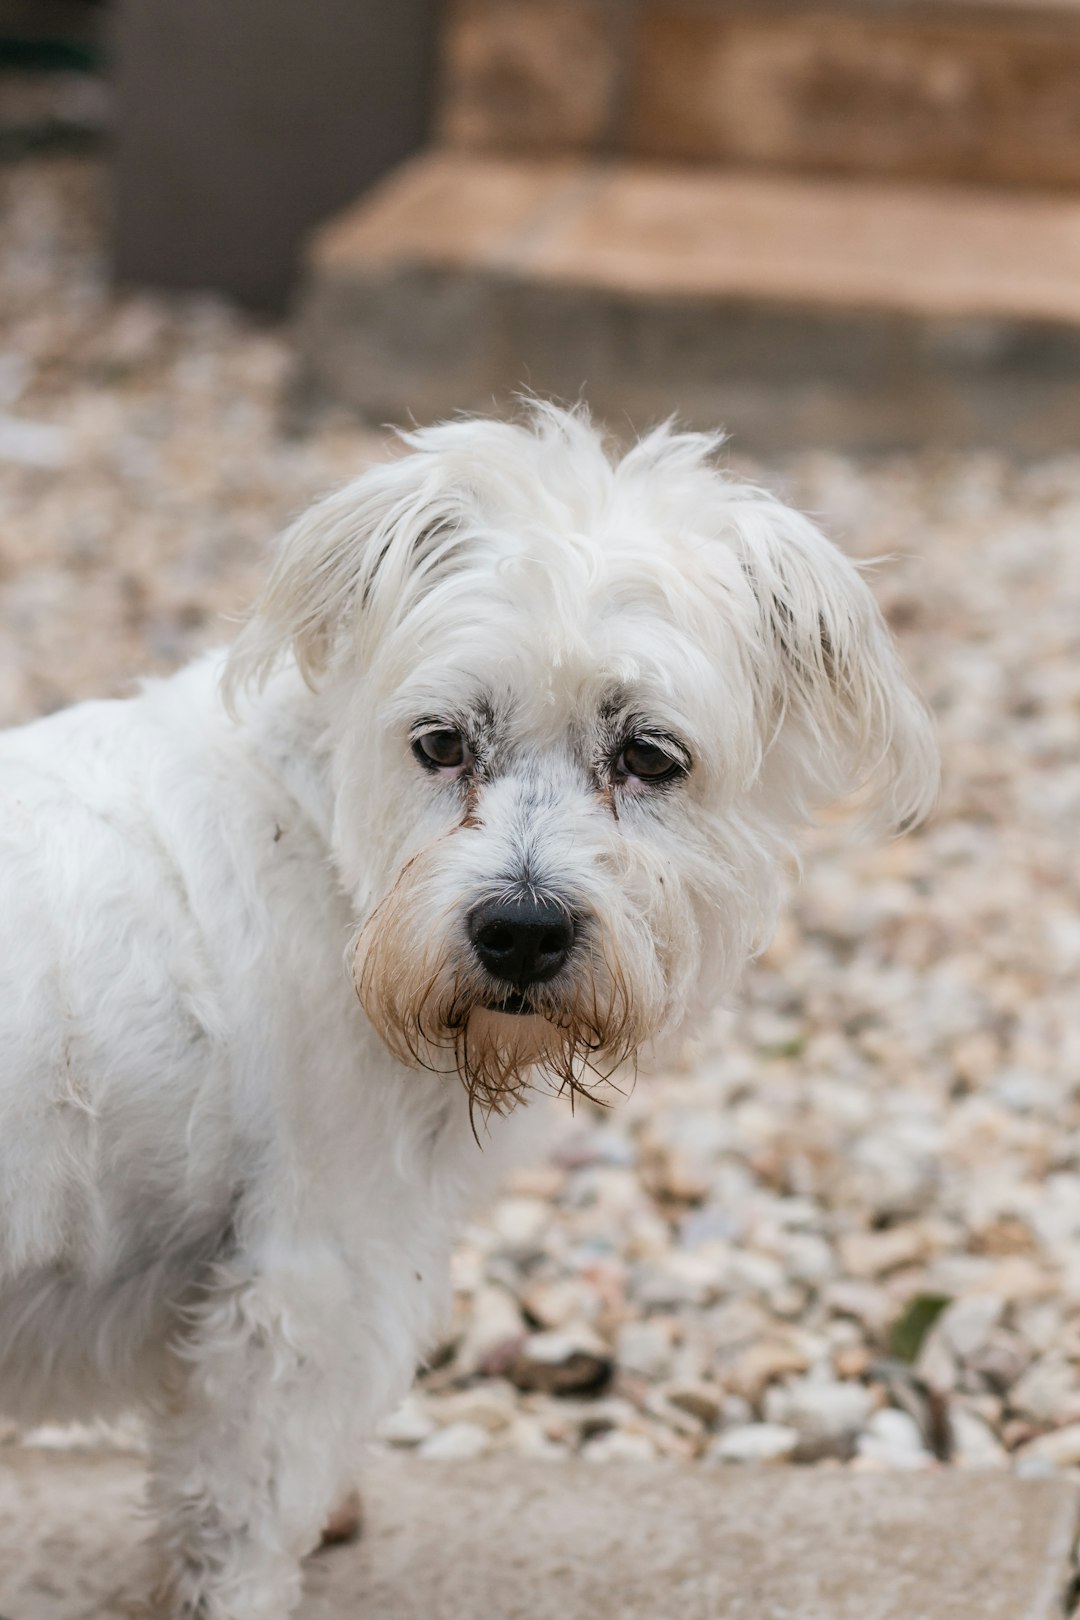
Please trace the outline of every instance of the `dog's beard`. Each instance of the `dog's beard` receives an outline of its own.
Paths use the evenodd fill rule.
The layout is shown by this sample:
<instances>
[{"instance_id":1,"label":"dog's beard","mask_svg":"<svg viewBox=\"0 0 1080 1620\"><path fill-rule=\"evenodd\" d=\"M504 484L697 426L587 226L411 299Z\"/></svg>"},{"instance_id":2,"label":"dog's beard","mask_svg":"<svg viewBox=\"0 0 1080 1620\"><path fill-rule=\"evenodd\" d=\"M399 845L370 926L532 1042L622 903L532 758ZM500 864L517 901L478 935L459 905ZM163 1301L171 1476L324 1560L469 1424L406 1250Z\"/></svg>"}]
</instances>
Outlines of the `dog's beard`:
<instances>
[{"instance_id":1,"label":"dog's beard","mask_svg":"<svg viewBox=\"0 0 1080 1620\"><path fill-rule=\"evenodd\" d=\"M473 965L466 949L445 915L433 925L424 885L408 867L392 891L367 921L357 938L353 961L354 986L369 1018L391 1053L407 1065L457 1075L467 1091L472 1122L508 1113L532 1088L592 1097L633 1056L649 1032L632 997L630 983L596 925L575 954L573 966L549 984L535 986L515 997Z\"/></svg>"}]
</instances>

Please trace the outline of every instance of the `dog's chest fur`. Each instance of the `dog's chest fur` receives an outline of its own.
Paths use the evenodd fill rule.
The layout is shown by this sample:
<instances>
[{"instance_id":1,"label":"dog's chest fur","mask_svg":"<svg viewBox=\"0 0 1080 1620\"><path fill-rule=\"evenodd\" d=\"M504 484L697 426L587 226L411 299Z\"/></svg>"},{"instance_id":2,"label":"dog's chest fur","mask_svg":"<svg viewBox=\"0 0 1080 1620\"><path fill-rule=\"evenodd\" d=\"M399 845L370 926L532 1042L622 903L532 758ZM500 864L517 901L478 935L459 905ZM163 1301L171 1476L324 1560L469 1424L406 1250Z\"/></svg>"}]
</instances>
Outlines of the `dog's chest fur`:
<instances>
[{"instance_id":1,"label":"dog's chest fur","mask_svg":"<svg viewBox=\"0 0 1080 1620\"><path fill-rule=\"evenodd\" d=\"M470 1133L465 1096L455 1079L405 1072L386 1055L364 1019L343 961L354 924L325 843L325 790L314 739L255 734L240 751L216 700L217 665L209 659L129 702L84 706L0 738L0 959L20 966L0 1004L0 1269L6 1294L0 1372L4 1410L30 1418L109 1410L160 1386L165 1343L222 1261L298 1243L333 1258L337 1288L375 1308L381 1331L401 1342L406 1365L427 1346L442 1312L450 1234L462 1208L504 1164L500 1121L482 1154ZM278 728L305 725L303 700L276 715Z\"/></svg>"}]
</instances>

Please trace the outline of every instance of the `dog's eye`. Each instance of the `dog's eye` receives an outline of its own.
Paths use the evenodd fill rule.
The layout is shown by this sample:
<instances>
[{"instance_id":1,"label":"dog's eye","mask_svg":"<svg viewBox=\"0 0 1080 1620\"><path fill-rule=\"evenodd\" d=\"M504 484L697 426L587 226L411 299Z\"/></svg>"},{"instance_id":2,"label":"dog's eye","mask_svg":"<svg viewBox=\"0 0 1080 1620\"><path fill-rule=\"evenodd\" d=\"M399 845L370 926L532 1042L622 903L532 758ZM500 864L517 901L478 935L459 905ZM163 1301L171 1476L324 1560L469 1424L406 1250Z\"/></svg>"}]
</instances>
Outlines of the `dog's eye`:
<instances>
[{"instance_id":1,"label":"dog's eye","mask_svg":"<svg viewBox=\"0 0 1080 1620\"><path fill-rule=\"evenodd\" d=\"M462 733L454 729L447 728L428 731L415 738L412 744L413 754L426 768L434 770L456 770L464 766L468 758L468 749Z\"/></svg>"},{"instance_id":2,"label":"dog's eye","mask_svg":"<svg viewBox=\"0 0 1080 1620\"><path fill-rule=\"evenodd\" d=\"M626 743L616 762L616 768L619 775L626 778L634 778L646 783L659 783L685 773L686 767L683 762L659 746L644 739L636 738Z\"/></svg>"}]
</instances>

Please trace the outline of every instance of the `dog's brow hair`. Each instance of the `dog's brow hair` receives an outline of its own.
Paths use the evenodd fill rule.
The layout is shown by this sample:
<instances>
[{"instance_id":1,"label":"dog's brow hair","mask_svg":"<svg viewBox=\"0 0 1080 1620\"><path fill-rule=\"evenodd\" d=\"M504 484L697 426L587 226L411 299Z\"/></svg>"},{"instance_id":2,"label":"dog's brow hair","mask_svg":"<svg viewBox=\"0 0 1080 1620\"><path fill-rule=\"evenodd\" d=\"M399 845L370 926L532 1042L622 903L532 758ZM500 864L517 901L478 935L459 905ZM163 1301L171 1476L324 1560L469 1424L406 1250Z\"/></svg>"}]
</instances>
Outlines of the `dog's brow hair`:
<instances>
[{"instance_id":1,"label":"dog's brow hair","mask_svg":"<svg viewBox=\"0 0 1080 1620\"><path fill-rule=\"evenodd\" d=\"M589 762L597 781L603 801L618 818L617 801L612 791L611 769L621 748L632 739L639 739L655 745L668 754L688 773L693 763L692 752L684 740L662 723L650 718L629 693L620 690L607 696L599 707L597 715L597 747ZM649 785L651 793L660 792L672 786L676 778Z\"/></svg>"},{"instance_id":2,"label":"dog's brow hair","mask_svg":"<svg viewBox=\"0 0 1080 1620\"><path fill-rule=\"evenodd\" d=\"M431 729L444 728L460 731L469 744L474 757L476 775L483 780L498 774L501 733L504 729L509 715L509 701L500 705L485 691L471 698L458 702L444 710L433 710L417 717L410 724L408 732L410 744Z\"/></svg>"}]
</instances>

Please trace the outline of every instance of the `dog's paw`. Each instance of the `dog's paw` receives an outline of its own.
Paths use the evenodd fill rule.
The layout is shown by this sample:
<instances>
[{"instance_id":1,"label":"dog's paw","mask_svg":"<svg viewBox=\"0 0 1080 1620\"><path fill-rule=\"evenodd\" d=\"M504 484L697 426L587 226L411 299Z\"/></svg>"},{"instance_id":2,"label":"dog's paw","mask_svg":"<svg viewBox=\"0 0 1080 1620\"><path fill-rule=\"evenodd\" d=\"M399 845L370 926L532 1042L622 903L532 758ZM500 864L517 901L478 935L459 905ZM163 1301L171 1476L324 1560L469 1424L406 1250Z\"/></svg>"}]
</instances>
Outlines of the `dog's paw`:
<instances>
[{"instance_id":1,"label":"dog's paw","mask_svg":"<svg viewBox=\"0 0 1080 1620\"><path fill-rule=\"evenodd\" d=\"M287 1570L252 1572L249 1578L238 1579L235 1574L224 1579L217 1573L210 1575L191 1564L171 1569L151 1593L146 1615L154 1620L290 1620L299 1598L299 1572L290 1564Z\"/></svg>"}]
</instances>

